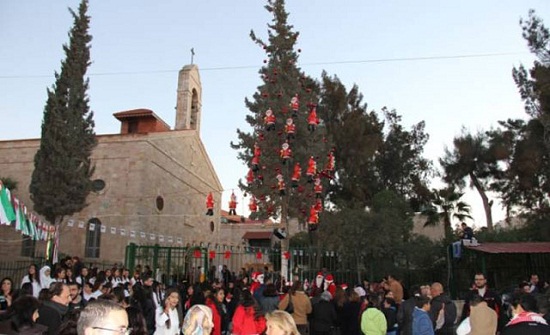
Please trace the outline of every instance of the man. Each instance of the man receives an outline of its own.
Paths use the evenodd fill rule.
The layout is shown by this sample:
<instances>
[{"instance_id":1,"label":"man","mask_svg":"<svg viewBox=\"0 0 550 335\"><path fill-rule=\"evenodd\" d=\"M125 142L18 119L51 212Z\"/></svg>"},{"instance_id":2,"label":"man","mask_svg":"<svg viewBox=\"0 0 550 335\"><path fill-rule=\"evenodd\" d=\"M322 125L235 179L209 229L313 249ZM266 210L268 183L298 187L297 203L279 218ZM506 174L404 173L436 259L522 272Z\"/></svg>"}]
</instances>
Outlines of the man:
<instances>
[{"instance_id":1,"label":"man","mask_svg":"<svg viewBox=\"0 0 550 335\"><path fill-rule=\"evenodd\" d=\"M399 326L399 330L400 334L405 335L413 335L412 331L413 315L416 304L417 297L423 296L425 297L428 295L422 294L419 286L411 287L412 296L401 304L398 308L397 315L397 321Z\"/></svg>"},{"instance_id":2,"label":"man","mask_svg":"<svg viewBox=\"0 0 550 335\"><path fill-rule=\"evenodd\" d=\"M462 235L461 238L470 240L474 237L474 233L472 228L468 226L465 222L462 222L461 225L462 230L461 235Z\"/></svg>"},{"instance_id":3,"label":"man","mask_svg":"<svg viewBox=\"0 0 550 335\"><path fill-rule=\"evenodd\" d=\"M537 309L536 299L532 294L514 294L512 301L512 312L513 316L509 323L504 328L501 333L503 335L511 335L522 334L535 335L550 334L550 327L542 316L534 311Z\"/></svg>"},{"instance_id":4,"label":"man","mask_svg":"<svg viewBox=\"0 0 550 335\"><path fill-rule=\"evenodd\" d=\"M412 334L417 335L434 335L434 329L428 313L430 309L430 301L428 297L422 296L415 297L416 305L414 309L413 316L412 330Z\"/></svg>"},{"instance_id":5,"label":"man","mask_svg":"<svg viewBox=\"0 0 550 335\"><path fill-rule=\"evenodd\" d=\"M539 293L539 278L538 274L531 274L529 283L530 287L529 289L531 291L529 292L534 294Z\"/></svg>"},{"instance_id":6,"label":"man","mask_svg":"<svg viewBox=\"0 0 550 335\"><path fill-rule=\"evenodd\" d=\"M114 334L125 335L129 334L128 324L128 317L126 311L119 305L109 300L96 300L90 302L82 311L77 323L77 335L87 335Z\"/></svg>"},{"instance_id":7,"label":"man","mask_svg":"<svg viewBox=\"0 0 550 335\"><path fill-rule=\"evenodd\" d=\"M81 294L81 288L79 284L75 282L72 282L68 284L70 297L69 310L70 311L83 309L85 307L86 303Z\"/></svg>"},{"instance_id":8,"label":"man","mask_svg":"<svg viewBox=\"0 0 550 335\"><path fill-rule=\"evenodd\" d=\"M389 289L389 291L393 293L393 298L398 305L402 303L403 297L403 288L402 284L392 275L390 274L388 275L387 276L387 282Z\"/></svg>"},{"instance_id":9,"label":"man","mask_svg":"<svg viewBox=\"0 0 550 335\"><path fill-rule=\"evenodd\" d=\"M48 335L52 335L57 334L59 328L63 322L64 318L68 311L68 306L70 302L70 296L69 287L63 283L58 282L52 284L49 289L49 296L51 296L50 301L45 301L39 309L39 317L36 322L48 327Z\"/></svg>"},{"instance_id":10,"label":"man","mask_svg":"<svg viewBox=\"0 0 550 335\"><path fill-rule=\"evenodd\" d=\"M466 297L461 319L462 320L470 315L470 302L475 295L481 296L488 306L497 312L497 316L500 316L501 306L501 302L500 298L496 292L492 290L487 287L487 282L486 277L483 273L479 272L474 275L474 281L475 289L471 291L469 295Z\"/></svg>"},{"instance_id":11,"label":"man","mask_svg":"<svg viewBox=\"0 0 550 335\"><path fill-rule=\"evenodd\" d=\"M453 301L444 292L442 283L434 282L431 286L431 294L432 298L431 303L431 307L429 313L434 329L436 329L435 334L442 335L451 335L455 334L454 330L454 326L457 316L456 306L455 306ZM443 318L441 327L435 327L442 309L444 310L442 316Z\"/></svg>"},{"instance_id":12,"label":"man","mask_svg":"<svg viewBox=\"0 0 550 335\"><path fill-rule=\"evenodd\" d=\"M470 335L492 335L496 333L497 329L498 318L496 312L492 309L488 307L486 303L481 296L475 295L470 302L471 309L470 316L470 329L471 327Z\"/></svg>"}]
</instances>

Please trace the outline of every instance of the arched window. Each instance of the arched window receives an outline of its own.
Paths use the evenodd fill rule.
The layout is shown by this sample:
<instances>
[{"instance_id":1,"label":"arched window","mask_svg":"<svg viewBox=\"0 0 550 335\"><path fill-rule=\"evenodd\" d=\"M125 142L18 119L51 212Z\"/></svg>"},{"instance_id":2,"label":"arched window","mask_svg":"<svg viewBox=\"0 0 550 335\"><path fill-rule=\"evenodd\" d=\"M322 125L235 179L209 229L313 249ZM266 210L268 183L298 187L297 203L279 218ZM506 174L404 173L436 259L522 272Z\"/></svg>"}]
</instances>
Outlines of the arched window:
<instances>
[{"instance_id":1,"label":"arched window","mask_svg":"<svg viewBox=\"0 0 550 335\"><path fill-rule=\"evenodd\" d=\"M86 232L85 257L88 258L99 258L100 256L101 227L101 222L98 218L93 218L88 221Z\"/></svg>"}]
</instances>

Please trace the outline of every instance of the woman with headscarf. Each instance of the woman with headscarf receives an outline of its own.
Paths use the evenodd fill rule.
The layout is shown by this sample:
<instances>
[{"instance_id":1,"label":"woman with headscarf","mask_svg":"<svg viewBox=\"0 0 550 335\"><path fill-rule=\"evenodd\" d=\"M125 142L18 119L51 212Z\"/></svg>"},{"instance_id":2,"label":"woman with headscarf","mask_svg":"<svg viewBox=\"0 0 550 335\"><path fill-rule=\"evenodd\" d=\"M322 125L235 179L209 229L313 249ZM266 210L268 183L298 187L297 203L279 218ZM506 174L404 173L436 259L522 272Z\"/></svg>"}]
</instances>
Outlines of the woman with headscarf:
<instances>
[{"instance_id":1,"label":"woman with headscarf","mask_svg":"<svg viewBox=\"0 0 550 335\"><path fill-rule=\"evenodd\" d=\"M51 276L51 270L50 266L46 265L40 269L39 275L40 279L40 282L42 289L49 289L51 284L55 282L55 281Z\"/></svg>"},{"instance_id":2,"label":"woman with headscarf","mask_svg":"<svg viewBox=\"0 0 550 335\"><path fill-rule=\"evenodd\" d=\"M214 325L212 319L212 312L210 308L202 304L192 305L186 314L183 324L182 331L184 335L210 335Z\"/></svg>"}]
</instances>

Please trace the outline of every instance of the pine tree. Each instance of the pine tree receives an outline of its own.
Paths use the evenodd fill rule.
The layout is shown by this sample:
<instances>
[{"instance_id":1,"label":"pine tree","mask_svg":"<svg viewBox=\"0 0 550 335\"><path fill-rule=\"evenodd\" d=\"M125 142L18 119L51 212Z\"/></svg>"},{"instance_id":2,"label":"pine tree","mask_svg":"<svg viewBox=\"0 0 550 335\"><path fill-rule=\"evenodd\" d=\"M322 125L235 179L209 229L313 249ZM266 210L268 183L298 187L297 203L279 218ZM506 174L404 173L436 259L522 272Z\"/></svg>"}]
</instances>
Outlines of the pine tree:
<instances>
[{"instance_id":1,"label":"pine tree","mask_svg":"<svg viewBox=\"0 0 550 335\"><path fill-rule=\"evenodd\" d=\"M90 19L87 15L88 1L82 0L77 11L69 10L75 22L69 33L69 45L63 46L66 57L61 63L60 73L55 73L55 83L48 91L48 96L44 111L40 146L34 158L35 168L33 172L30 187L31 198L34 203L34 210L45 217L51 224L60 224L64 217L79 211L86 207L86 198L91 190L91 177L94 170L90 156L96 144L93 115L89 108L89 100L87 95L88 81L85 77L87 69L90 64L90 43L92 38L88 32Z\"/></svg>"},{"instance_id":2,"label":"pine tree","mask_svg":"<svg viewBox=\"0 0 550 335\"><path fill-rule=\"evenodd\" d=\"M298 218L301 223L309 221L310 213L315 207L322 210L322 198L317 201L314 189L314 180L319 179L324 189L328 185L332 171L330 167L326 169L331 152L330 140L326 136L326 130L322 121L308 122L319 101L319 88L316 82L304 74L297 65L299 49L294 49L299 35L287 22L288 14L283 0L269 0L265 7L273 16L272 23L268 25L268 41L264 42L252 31L250 35L252 40L266 51L267 58L259 71L262 82L253 96L252 100L246 99L245 103L250 112L246 119L252 128L252 132L237 130L239 141L231 144L232 148L239 150L238 158L251 167L246 180L239 183L240 188L257 199L258 211L252 214L253 218L264 219L271 218L280 219L281 227L287 228L289 218ZM308 163L312 158L316 163L317 171L313 176L307 177ZM300 164L302 174L298 181L292 181L296 164ZM281 156L285 142L291 150L291 157L284 160ZM284 126L290 123L296 126L294 135L288 133L289 128ZM282 242L282 250L288 248L287 239ZM316 228L315 224L309 224L310 232ZM269 117L268 109L273 114L274 120ZM285 274L285 262L283 261L283 274Z\"/></svg>"}]
</instances>

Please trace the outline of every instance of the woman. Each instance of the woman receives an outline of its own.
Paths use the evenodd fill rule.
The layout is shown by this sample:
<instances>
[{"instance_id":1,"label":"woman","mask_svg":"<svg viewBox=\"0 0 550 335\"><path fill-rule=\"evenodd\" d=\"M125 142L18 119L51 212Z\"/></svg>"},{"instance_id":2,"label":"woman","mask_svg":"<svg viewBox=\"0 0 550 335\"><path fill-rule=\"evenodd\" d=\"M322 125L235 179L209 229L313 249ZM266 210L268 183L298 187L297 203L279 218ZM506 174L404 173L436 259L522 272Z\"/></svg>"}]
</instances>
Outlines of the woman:
<instances>
[{"instance_id":1,"label":"woman","mask_svg":"<svg viewBox=\"0 0 550 335\"><path fill-rule=\"evenodd\" d=\"M361 316L361 328L362 332L366 335L385 335L387 332L387 323L386 319L384 315L379 309L379 302L380 300L378 295L371 295L373 294L367 296L367 307Z\"/></svg>"},{"instance_id":2,"label":"woman","mask_svg":"<svg viewBox=\"0 0 550 335\"><path fill-rule=\"evenodd\" d=\"M266 335L301 335L298 331L297 327L292 316L288 313L284 311L276 310L266 315L267 322L266 323L267 326Z\"/></svg>"},{"instance_id":3,"label":"woman","mask_svg":"<svg viewBox=\"0 0 550 335\"><path fill-rule=\"evenodd\" d=\"M204 305L198 304L191 307L186 314L183 324L182 331L184 335L210 335L213 327L212 312L210 308Z\"/></svg>"},{"instance_id":4,"label":"woman","mask_svg":"<svg viewBox=\"0 0 550 335\"><path fill-rule=\"evenodd\" d=\"M32 296L23 296L14 301L10 308L8 319L0 323L0 334L47 334L48 327L35 323L39 316L38 311L40 304L36 298Z\"/></svg>"},{"instance_id":5,"label":"woman","mask_svg":"<svg viewBox=\"0 0 550 335\"><path fill-rule=\"evenodd\" d=\"M260 334L264 332L266 328L265 317L261 314L260 309L249 290L242 290L241 297L239 304L236 309L232 320L233 326L232 335L241 335Z\"/></svg>"},{"instance_id":6,"label":"woman","mask_svg":"<svg viewBox=\"0 0 550 335\"><path fill-rule=\"evenodd\" d=\"M340 315L339 313L340 318L341 316L340 323L341 334L357 335L361 335L360 324L360 317L362 300L358 293L354 290L349 291L349 296L348 300L344 303Z\"/></svg>"},{"instance_id":7,"label":"woman","mask_svg":"<svg viewBox=\"0 0 550 335\"><path fill-rule=\"evenodd\" d=\"M280 301L279 306L279 310L285 310L292 299L293 309L293 313L291 313L292 317L293 317L299 331L304 334L308 333L308 322L307 317L312 311L312 307L311 302L309 298L305 293L301 281L295 281L292 286L288 294Z\"/></svg>"},{"instance_id":8,"label":"woman","mask_svg":"<svg viewBox=\"0 0 550 335\"><path fill-rule=\"evenodd\" d=\"M130 306L125 309L128 315L128 328L133 329L129 335L148 335L148 333L144 317L139 308L134 306Z\"/></svg>"},{"instance_id":9,"label":"woman","mask_svg":"<svg viewBox=\"0 0 550 335\"><path fill-rule=\"evenodd\" d=\"M278 309L278 305L280 301L279 296L279 295L274 284L272 283L268 283L270 284L267 284L265 289L262 294L263 294L263 299L261 299L260 304L262 308L263 313L266 314Z\"/></svg>"},{"instance_id":10,"label":"woman","mask_svg":"<svg viewBox=\"0 0 550 335\"><path fill-rule=\"evenodd\" d=\"M8 277L4 277L1 282L0 303L0 311L5 311L11 306L13 299L13 280Z\"/></svg>"},{"instance_id":11,"label":"woman","mask_svg":"<svg viewBox=\"0 0 550 335\"><path fill-rule=\"evenodd\" d=\"M43 289L49 289L51 284L56 281L51 277L51 269L49 266L45 265L40 269L39 274L40 282L42 290Z\"/></svg>"},{"instance_id":12,"label":"woman","mask_svg":"<svg viewBox=\"0 0 550 335\"><path fill-rule=\"evenodd\" d=\"M313 305L313 312L311 318L311 324L312 334L317 335L330 335L332 329L333 329L337 319L336 311L333 303L331 303L332 296L329 291L325 291L321 293L320 300Z\"/></svg>"},{"instance_id":13,"label":"woman","mask_svg":"<svg viewBox=\"0 0 550 335\"><path fill-rule=\"evenodd\" d=\"M156 313L155 319L156 325L155 335L178 335L180 331L180 325L178 313L177 308L176 308L179 302L179 294L177 289L171 288L166 291L165 300L164 298L162 307L158 307Z\"/></svg>"},{"instance_id":14,"label":"woman","mask_svg":"<svg viewBox=\"0 0 550 335\"><path fill-rule=\"evenodd\" d=\"M61 267L59 267L55 269L54 276L54 280L57 282L67 283L66 276L66 269Z\"/></svg>"},{"instance_id":15,"label":"woman","mask_svg":"<svg viewBox=\"0 0 550 335\"><path fill-rule=\"evenodd\" d=\"M39 293L41 289L40 279L37 268L36 264L31 264L28 269L28 273L23 278L21 282L21 287L26 283L31 283L32 285L32 295L37 298Z\"/></svg>"},{"instance_id":16,"label":"woman","mask_svg":"<svg viewBox=\"0 0 550 335\"><path fill-rule=\"evenodd\" d=\"M228 323L226 318L226 314L225 307L223 303L225 296L223 288L218 288L213 291L206 299L206 304L212 311L214 327L212 331L212 335L220 335L227 330Z\"/></svg>"}]
</instances>

